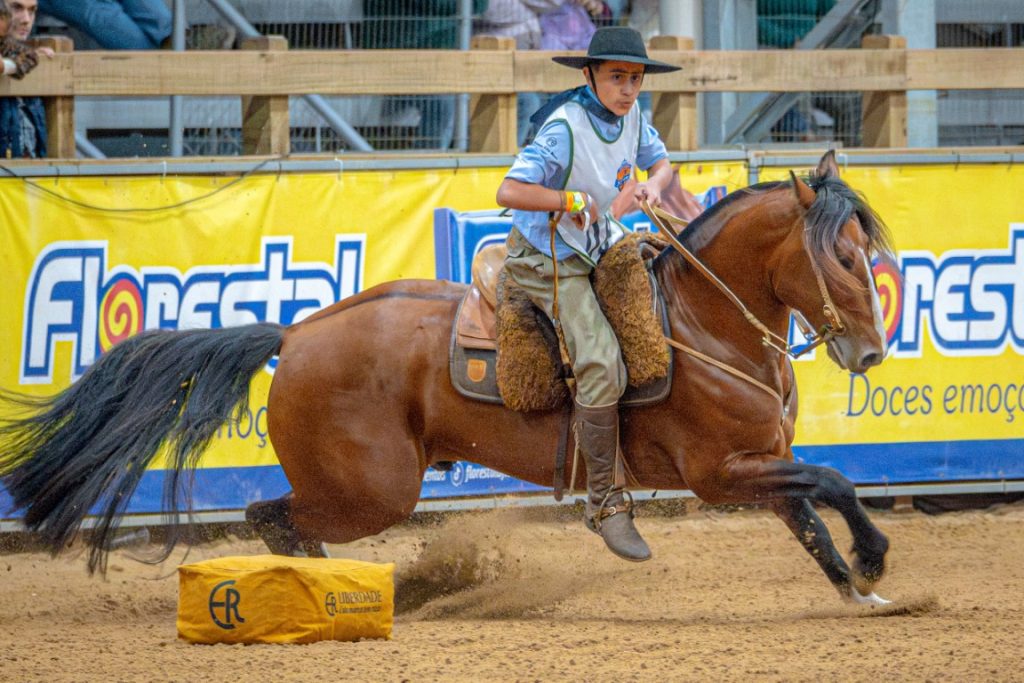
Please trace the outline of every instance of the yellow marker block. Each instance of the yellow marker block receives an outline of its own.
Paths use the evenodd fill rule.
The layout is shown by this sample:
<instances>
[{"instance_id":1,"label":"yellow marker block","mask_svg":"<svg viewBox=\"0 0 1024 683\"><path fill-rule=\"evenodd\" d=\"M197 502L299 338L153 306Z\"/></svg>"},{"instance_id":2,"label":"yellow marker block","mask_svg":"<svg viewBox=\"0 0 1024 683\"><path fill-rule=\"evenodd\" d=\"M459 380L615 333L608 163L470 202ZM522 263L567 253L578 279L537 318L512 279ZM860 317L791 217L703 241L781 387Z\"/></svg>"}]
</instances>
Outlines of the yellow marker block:
<instances>
[{"instance_id":1,"label":"yellow marker block","mask_svg":"<svg viewBox=\"0 0 1024 683\"><path fill-rule=\"evenodd\" d=\"M196 643L308 643L323 640L353 641L363 638L391 638L394 608L394 563L380 564L344 559L315 559L262 555L258 556L218 558L179 567L179 603L177 625L179 638Z\"/></svg>"}]
</instances>

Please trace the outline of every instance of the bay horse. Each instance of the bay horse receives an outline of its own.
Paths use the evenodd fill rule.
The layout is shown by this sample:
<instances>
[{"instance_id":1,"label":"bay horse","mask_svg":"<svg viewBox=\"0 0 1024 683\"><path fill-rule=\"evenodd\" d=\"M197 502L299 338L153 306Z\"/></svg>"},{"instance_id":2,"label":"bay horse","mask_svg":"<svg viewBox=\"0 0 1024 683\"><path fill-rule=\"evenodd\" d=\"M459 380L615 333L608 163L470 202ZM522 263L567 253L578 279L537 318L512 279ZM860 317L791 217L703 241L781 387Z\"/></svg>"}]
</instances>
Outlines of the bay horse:
<instances>
[{"instance_id":1,"label":"bay horse","mask_svg":"<svg viewBox=\"0 0 1024 683\"><path fill-rule=\"evenodd\" d=\"M452 323L466 286L445 281L409 280L381 284L337 303L288 328L268 323L216 330L148 331L123 341L105 354L74 384L50 399L6 398L27 404L31 412L7 420L0 430L0 474L28 528L37 531L55 554L74 538L88 512L99 504L98 522L90 540L89 569L105 568L107 545L146 465L166 449L165 508L174 511L188 502L187 476L220 426L247 404L250 379L275 355L280 356L267 403L269 436L293 490L287 497L251 505L248 514L274 552L294 552L315 542L344 543L377 533L409 517L418 501L425 469L436 462L461 458L543 486L551 484L562 411L523 413L461 397L449 383L448 352ZM654 260L653 269L665 297L672 343L698 350L698 354L676 353L670 396L660 404L622 410L621 442L631 473L643 488L688 489L708 503L762 503L784 521L844 599L881 603L872 589L884 572L888 541L859 505L852 483L834 469L795 462L791 447L797 415L796 387L789 357L748 319L753 316L776 338L785 338L793 309L824 334L828 355L843 369L860 374L883 360L887 343L869 260L892 257L886 227L862 197L845 185L830 152L807 179L759 184L730 194L688 226L679 238L746 308L737 307L696 267L669 248ZM844 560L812 504L822 503L839 511L853 534L852 561Z\"/></svg>"}]
</instances>

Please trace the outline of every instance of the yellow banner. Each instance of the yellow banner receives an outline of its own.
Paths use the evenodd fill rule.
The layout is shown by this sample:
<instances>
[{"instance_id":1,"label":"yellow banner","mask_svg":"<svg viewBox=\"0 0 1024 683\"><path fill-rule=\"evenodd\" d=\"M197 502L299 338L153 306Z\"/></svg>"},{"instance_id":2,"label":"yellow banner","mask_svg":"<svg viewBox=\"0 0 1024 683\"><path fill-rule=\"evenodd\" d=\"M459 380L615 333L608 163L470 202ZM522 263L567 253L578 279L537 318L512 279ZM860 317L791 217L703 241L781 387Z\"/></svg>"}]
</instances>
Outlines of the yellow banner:
<instances>
[{"instance_id":1,"label":"yellow banner","mask_svg":"<svg viewBox=\"0 0 1024 683\"><path fill-rule=\"evenodd\" d=\"M461 169L232 176L62 178L0 181L0 263L7 284L0 305L0 386L49 395L69 385L111 344L142 329L216 327L265 320L289 324L345 296L391 279L435 277L432 227L434 207L445 206L466 210L495 208L494 193L506 169ZM277 462L267 439L265 406L271 375L265 371L254 380L250 410L238 426L224 426L202 463L208 467L257 465Z\"/></svg>"},{"instance_id":2,"label":"yellow banner","mask_svg":"<svg viewBox=\"0 0 1024 683\"><path fill-rule=\"evenodd\" d=\"M701 196L714 188L721 188L727 194L747 186L748 171L746 162L691 162L673 165L678 167L680 182L683 187L695 195Z\"/></svg>"},{"instance_id":3,"label":"yellow banner","mask_svg":"<svg viewBox=\"0 0 1024 683\"><path fill-rule=\"evenodd\" d=\"M506 168L451 169L234 176L65 178L0 181L0 263L8 285L0 304L0 386L49 395L68 385L110 344L141 329L232 325L262 319L289 324L338 299L390 279L435 277L433 210L479 211L496 208L494 195ZM900 272L876 272L891 338L890 358L865 376L848 376L822 354L796 363L800 389L799 446L1021 440L1024 406L1024 199L1011 189L1024 183L1024 168L965 165L849 167L843 178L864 195L893 231ZM271 374L262 372L255 381L250 411L240 425L225 426L203 461L204 467L237 467L275 463L266 432L266 398ZM698 197L719 186L730 192L746 184L747 170L743 162L682 164L680 182ZM788 169L761 169L761 180L787 179Z\"/></svg>"}]
</instances>

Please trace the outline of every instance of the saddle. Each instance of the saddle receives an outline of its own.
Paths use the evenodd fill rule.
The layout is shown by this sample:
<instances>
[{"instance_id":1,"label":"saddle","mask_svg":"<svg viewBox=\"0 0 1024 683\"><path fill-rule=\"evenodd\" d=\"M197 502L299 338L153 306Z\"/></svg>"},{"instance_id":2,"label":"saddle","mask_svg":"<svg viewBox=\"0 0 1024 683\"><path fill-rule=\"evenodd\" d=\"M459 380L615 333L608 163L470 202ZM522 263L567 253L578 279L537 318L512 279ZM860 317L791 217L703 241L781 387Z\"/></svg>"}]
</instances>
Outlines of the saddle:
<instances>
[{"instance_id":1,"label":"saddle","mask_svg":"<svg viewBox=\"0 0 1024 683\"><path fill-rule=\"evenodd\" d=\"M472 264L472 282L459 306L451 337L449 366L452 385L463 396L520 411L551 410L571 405L571 396L566 381L572 369L561 362L557 337L550 318L530 301L527 295L504 271L505 245L494 245L479 251ZM631 233L603 257L591 277L601 307L617 335L630 382L619 404L632 407L654 404L664 400L670 392L673 358L663 337L668 333L668 317L655 279L648 269L652 260L666 245L662 238L652 233Z\"/></svg>"}]
</instances>

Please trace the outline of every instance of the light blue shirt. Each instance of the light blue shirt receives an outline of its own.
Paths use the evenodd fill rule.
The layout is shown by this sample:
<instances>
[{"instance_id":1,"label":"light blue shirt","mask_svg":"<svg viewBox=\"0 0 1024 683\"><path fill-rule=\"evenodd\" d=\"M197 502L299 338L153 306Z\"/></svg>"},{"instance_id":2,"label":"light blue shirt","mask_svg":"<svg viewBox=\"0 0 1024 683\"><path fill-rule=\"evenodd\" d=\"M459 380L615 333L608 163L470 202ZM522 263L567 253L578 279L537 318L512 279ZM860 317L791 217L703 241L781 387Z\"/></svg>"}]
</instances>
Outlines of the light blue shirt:
<instances>
[{"instance_id":1,"label":"light blue shirt","mask_svg":"<svg viewBox=\"0 0 1024 683\"><path fill-rule=\"evenodd\" d=\"M570 136L567 126L562 122L547 121L541 128L534 140L521 150L505 177L527 183L538 184L550 189L562 189L571 167ZM548 212L513 210L513 224L533 246L546 255L551 256ZM667 150L658 133L641 114L639 145L635 164L639 169L647 170L660 160L667 158ZM587 116L603 137L614 140L618 135L623 124L621 117L611 124L587 111ZM558 260L563 260L575 252L556 235L556 252ZM585 91L591 106L601 106L588 85Z\"/></svg>"}]
</instances>

